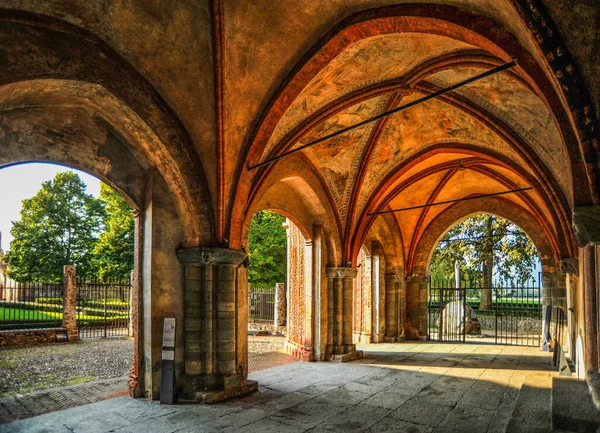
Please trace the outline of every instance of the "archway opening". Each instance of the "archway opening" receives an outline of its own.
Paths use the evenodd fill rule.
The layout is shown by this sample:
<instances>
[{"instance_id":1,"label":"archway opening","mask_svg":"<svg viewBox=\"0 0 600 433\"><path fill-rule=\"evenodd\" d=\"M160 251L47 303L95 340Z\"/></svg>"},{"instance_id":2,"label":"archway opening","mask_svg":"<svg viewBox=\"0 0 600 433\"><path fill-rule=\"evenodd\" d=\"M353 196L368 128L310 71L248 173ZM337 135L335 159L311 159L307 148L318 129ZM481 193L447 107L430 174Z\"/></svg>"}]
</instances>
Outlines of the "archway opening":
<instances>
[{"instance_id":1,"label":"archway opening","mask_svg":"<svg viewBox=\"0 0 600 433\"><path fill-rule=\"evenodd\" d=\"M4 189L3 204L0 208L0 233L4 234L0 247L0 329L5 330L2 346L15 348L5 351L8 369L14 368L0 394L30 392L59 386L78 385L99 380L109 381L110 392L126 392L128 385L126 378L133 360L132 298L136 287L133 281L135 241L135 214L129 203L134 202L93 175L54 164L28 163L8 166L0 170L0 184L12 186ZM53 343L49 348L40 344ZM61 344L65 340L76 344Z\"/></svg>"},{"instance_id":2,"label":"archway opening","mask_svg":"<svg viewBox=\"0 0 600 433\"><path fill-rule=\"evenodd\" d=\"M249 372L256 371L298 358L308 360L311 352L310 343L312 324L310 312L312 308L311 245L309 235L289 218L279 213L267 210L258 212L253 216L248 232L248 250L249 264L248 268L249 320ZM282 353L292 354L295 358L281 356Z\"/></svg>"},{"instance_id":3,"label":"archway opening","mask_svg":"<svg viewBox=\"0 0 600 433\"><path fill-rule=\"evenodd\" d=\"M430 339L442 341L468 341L474 339L499 344L539 346L541 341L542 317L541 263L537 248L522 228L511 221L496 215L485 213L477 213L466 218L451 227L439 240L429 259L428 334Z\"/></svg>"}]
</instances>

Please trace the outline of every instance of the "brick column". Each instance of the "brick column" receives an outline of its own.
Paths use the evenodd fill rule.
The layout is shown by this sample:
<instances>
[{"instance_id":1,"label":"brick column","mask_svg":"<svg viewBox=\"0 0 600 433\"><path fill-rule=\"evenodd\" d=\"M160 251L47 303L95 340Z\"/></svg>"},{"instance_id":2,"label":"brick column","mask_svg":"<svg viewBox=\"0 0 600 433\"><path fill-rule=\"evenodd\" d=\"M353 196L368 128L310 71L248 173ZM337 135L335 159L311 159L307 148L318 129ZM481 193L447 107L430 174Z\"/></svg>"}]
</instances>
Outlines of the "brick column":
<instances>
[{"instance_id":1,"label":"brick column","mask_svg":"<svg viewBox=\"0 0 600 433\"><path fill-rule=\"evenodd\" d=\"M67 331L69 341L77 341L78 337L77 316L76 304L77 298L76 275L76 267L72 265L66 265L63 269L64 298L63 305L63 318L62 325Z\"/></svg>"},{"instance_id":2,"label":"brick column","mask_svg":"<svg viewBox=\"0 0 600 433\"><path fill-rule=\"evenodd\" d=\"M427 281L427 276L408 276L406 279L406 318L403 333L404 338L409 339L418 339L419 337L427 335Z\"/></svg>"},{"instance_id":3,"label":"brick column","mask_svg":"<svg viewBox=\"0 0 600 433\"><path fill-rule=\"evenodd\" d=\"M332 294L333 308L332 322L329 326L333 326L333 338L331 350L333 355L332 360L341 361L347 361L361 355L352 342L352 333L353 281L357 275L357 269L348 267L332 267L326 269L329 289Z\"/></svg>"},{"instance_id":4,"label":"brick column","mask_svg":"<svg viewBox=\"0 0 600 433\"><path fill-rule=\"evenodd\" d=\"M247 314L247 309L239 312L237 299L238 289L241 284L238 280L238 267L246 258L246 252L225 248L204 248L196 247L178 250L177 254L185 269L185 361L184 374L180 386L183 400L213 402L253 392L258 388L256 382L247 381L247 356L238 353L238 348L247 348L247 334L238 332L238 320L243 318L239 315ZM238 304L246 306L245 302Z\"/></svg>"},{"instance_id":5,"label":"brick column","mask_svg":"<svg viewBox=\"0 0 600 433\"><path fill-rule=\"evenodd\" d=\"M286 287L284 283L277 283L275 287L275 304L274 325L276 328L286 326L286 317L287 313L286 309L287 305L286 292Z\"/></svg>"},{"instance_id":6,"label":"brick column","mask_svg":"<svg viewBox=\"0 0 600 433\"><path fill-rule=\"evenodd\" d=\"M393 274L389 274L385 276L386 304L386 323L385 342L394 342L398 341L402 334L406 305L406 294L404 276Z\"/></svg>"}]
</instances>

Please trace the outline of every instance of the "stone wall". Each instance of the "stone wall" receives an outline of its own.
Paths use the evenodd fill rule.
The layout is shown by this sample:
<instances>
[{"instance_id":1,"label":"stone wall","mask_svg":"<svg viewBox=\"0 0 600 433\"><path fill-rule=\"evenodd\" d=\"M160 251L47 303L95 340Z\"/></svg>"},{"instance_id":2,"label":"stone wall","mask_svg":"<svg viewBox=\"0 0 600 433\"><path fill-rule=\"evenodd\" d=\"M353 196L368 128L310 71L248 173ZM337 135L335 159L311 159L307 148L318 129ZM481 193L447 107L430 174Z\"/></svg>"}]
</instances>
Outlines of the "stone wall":
<instances>
[{"instance_id":1,"label":"stone wall","mask_svg":"<svg viewBox=\"0 0 600 433\"><path fill-rule=\"evenodd\" d=\"M57 333L67 333L70 341L73 341L69 332L64 328L56 328L54 329L22 330L18 331L0 331L0 348L10 348L32 346L42 344L46 344L57 343ZM75 341L77 340L77 336L75 333Z\"/></svg>"}]
</instances>

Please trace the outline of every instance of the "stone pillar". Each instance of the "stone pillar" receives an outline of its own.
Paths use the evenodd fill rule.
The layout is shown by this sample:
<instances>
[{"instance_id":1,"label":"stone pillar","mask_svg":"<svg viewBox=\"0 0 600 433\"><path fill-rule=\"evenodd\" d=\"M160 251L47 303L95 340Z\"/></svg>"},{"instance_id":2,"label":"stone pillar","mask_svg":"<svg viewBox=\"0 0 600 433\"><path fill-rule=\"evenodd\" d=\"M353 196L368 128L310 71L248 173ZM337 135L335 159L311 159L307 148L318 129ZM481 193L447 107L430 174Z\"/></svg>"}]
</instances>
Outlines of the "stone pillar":
<instances>
[{"instance_id":1,"label":"stone pillar","mask_svg":"<svg viewBox=\"0 0 600 433\"><path fill-rule=\"evenodd\" d=\"M77 313L76 304L77 298L76 275L76 267L72 265L66 265L63 269L63 282L64 286L63 305L63 318L62 325L67 331L69 341L78 341Z\"/></svg>"},{"instance_id":2,"label":"stone pillar","mask_svg":"<svg viewBox=\"0 0 600 433\"><path fill-rule=\"evenodd\" d=\"M427 326L428 322L427 317L428 312L427 299L427 293L428 281L426 276L421 276L415 275L406 277L406 313L405 328L402 333L405 339L416 339L427 336Z\"/></svg>"},{"instance_id":3,"label":"stone pillar","mask_svg":"<svg viewBox=\"0 0 600 433\"><path fill-rule=\"evenodd\" d=\"M401 338L406 305L405 297L406 293L403 276L394 274L385 275L386 305L386 328L384 342L397 342Z\"/></svg>"},{"instance_id":4,"label":"stone pillar","mask_svg":"<svg viewBox=\"0 0 600 433\"><path fill-rule=\"evenodd\" d=\"M557 276L554 270L545 270L543 266L542 273L542 328L541 349L548 352L552 350L553 345L551 333L552 311L554 291L558 288Z\"/></svg>"},{"instance_id":5,"label":"stone pillar","mask_svg":"<svg viewBox=\"0 0 600 433\"><path fill-rule=\"evenodd\" d=\"M333 355L332 360L341 361L347 361L361 355L361 353L356 352L356 348L352 341L352 323L353 291L353 282L357 275L357 269L348 267L331 267L326 269L329 289L333 295L333 318L333 338L331 351Z\"/></svg>"},{"instance_id":6,"label":"stone pillar","mask_svg":"<svg viewBox=\"0 0 600 433\"><path fill-rule=\"evenodd\" d=\"M586 373L598 371L598 314L597 309L596 266L595 247L591 245L586 245L583 251L583 279L585 303L585 310L584 314L585 320L585 368Z\"/></svg>"},{"instance_id":7,"label":"stone pillar","mask_svg":"<svg viewBox=\"0 0 600 433\"><path fill-rule=\"evenodd\" d=\"M275 302L274 325L276 329L280 327L286 326L287 305L286 292L286 288L284 283L277 283L275 289Z\"/></svg>"},{"instance_id":8,"label":"stone pillar","mask_svg":"<svg viewBox=\"0 0 600 433\"><path fill-rule=\"evenodd\" d=\"M256 382L247 381L247 358L238 353L239 348L247 347L247 334L238 332L238 318L248 313L238 308L238 267L246 258L246 252L225 248L207 248L196 247L177 250L177 254L185 269L185 320L184 324L185 342L185 352L184 375L179 386L183 400L203 401L209 403L254 392L257 388Z\"/></svg>"}]
</instances>

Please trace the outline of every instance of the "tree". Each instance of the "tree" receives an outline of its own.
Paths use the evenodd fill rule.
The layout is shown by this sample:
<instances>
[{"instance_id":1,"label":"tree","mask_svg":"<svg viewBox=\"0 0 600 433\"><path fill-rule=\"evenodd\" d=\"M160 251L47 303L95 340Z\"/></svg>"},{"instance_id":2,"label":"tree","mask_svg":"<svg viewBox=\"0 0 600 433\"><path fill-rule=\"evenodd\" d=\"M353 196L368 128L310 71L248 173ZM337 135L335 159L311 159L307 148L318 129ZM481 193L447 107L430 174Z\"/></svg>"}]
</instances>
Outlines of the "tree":
<instances>
[{"instance_id":1,"label":"tree","mask_svg":"<svg viewBox=\"0 0 600 433\"><path fill-rule=\"evenodd\" d=\"M86 276L92 272L90 261L97 237L101 229L104 212L103 202L90 195L85 193L86 186L76 173L70 172L56 174L55 179L43 183L42 187L34 197L23 200L20 220L13 223L11 233L14 238L5 257L9 277L21 282L29 281L58 282L63 279L63 265L75 265L78 269L78 275Z\"/></svg>"},{"instance_id":2,"label":"tree","mask_svg":"<svg viewBox=\"0 0 600 433\"><path fill-rule=\"evenodd\" d=\"M249 250L248 252L250 264L248 272L249 283L256 286L269 287L273 286L279 282L285 282L287 262L286 261L286 233L283 225L285 218L277 213L266 211L262 211L253 216L249 232Z\"/></svg>"},{"instance_id":3,"label":"tree","mask_svg":"<svg viewBox=\"0 0 600 433\"><path fill-rule=\"evenodd\" d=\"M483 288L481 295L480 309L488 309L492 308L492 297L493 275L497 274L502 282L509 283L523 284L532 278L538 255L535 246L527 236L518 226L503 218L488 214L478 214L463 221L452 228L443 238L434 252L430 266L430 274L434 280L449 280L453 278L455 261L459 260L461 264L461 273L468 276L469 281L480 281Z\"/></svg>"},{"instance_id":4,"label":"tree","mask_svg":"<svg viewBox=\"0 0 600 433\"><path fill-rule=\"evenodd\" d=\"M114 278L122 280L128 279L133 269L134 249L134 220L133 211L121 195L105 183L101 183L100 192L100 198L105 204L104 230L97 240L93 252L93 265L101 279Z\"/></svg>"}]
</instances>

